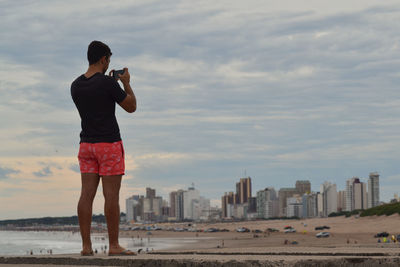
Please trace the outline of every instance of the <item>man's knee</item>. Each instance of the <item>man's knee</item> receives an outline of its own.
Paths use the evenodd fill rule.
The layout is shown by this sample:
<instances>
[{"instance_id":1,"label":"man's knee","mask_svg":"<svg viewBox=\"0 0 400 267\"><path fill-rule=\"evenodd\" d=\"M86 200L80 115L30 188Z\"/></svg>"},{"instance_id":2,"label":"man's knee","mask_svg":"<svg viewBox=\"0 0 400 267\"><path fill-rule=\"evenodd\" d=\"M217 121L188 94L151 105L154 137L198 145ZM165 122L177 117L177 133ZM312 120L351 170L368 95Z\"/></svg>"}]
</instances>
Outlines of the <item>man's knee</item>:
<instances>
[{"instance_id":1,"label":"man's knee","mask_svg":"<svg viewBox=\"0 0 400 267\"><path fill-rule=\"evenodd\" d=\"M119 202L119 191L104 191L103 189L103 195L106 202Z\"/></svg>"},{"instance_id":2,"label":"man's knee","mask_svg":"<svg viewBox=\"0 0 400 267\"><path fill-rule=\"evenodd\" d=\"M118 175L118 176L102 176L103 193L105 200L114 201L118 201L119 199L119 194L122 176Z\"/></svg>"},{"instance_id":3,"label":"man's knee","mask_svg":"<svg viewBox=\"0 0 400 267\"><path fill-rule=\"evenodd\" d=\"M98 186L100 179L99 175L95 173L82 173L81 176L82 182L81 195L81 199L89 201L93 200L96 194Z\"/></svg>"},{"instance_id":4,"label":"man's knee","mask_svg":"<svg viewBox=\"0 0 400 267\"><path fill-rule=\"evenodd\" d=\"M84 201L93 201L95 197L96 193L96 191L90 190L92 191L87 190L83 190L81 193L80 199Z\"/></svg>"}]
</instances>

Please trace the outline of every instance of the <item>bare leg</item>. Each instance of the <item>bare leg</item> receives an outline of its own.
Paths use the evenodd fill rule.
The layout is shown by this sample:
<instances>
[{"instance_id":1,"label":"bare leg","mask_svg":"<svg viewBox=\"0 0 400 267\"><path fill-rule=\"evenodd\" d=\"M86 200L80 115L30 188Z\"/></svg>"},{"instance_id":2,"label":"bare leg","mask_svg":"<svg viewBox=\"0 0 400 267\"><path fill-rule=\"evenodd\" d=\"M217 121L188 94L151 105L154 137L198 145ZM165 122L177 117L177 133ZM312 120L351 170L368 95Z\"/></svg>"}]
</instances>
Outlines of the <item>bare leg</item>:
<instances>
[{"instance_id":1,"label":"bare leg","mask_svg":"<svg viewBox=\"0 0 400 267\"><path fill-rule=\"evenodd\" d=\"M79 200L77 209L78 211L78 217L80 228L81 235L82 239L82 253L90 253L92 250L92 246L90 236L90 232L92 217L92 206L94 198L96 194L100 178L98 174L94 173L81 173L82 186L80 199Z\"/></svg>"},{"instance_id":2,"label":"bare leg","mask_svg":"<svg viewBox=\"0 0 400 267\"><path fill-rule=\"evenodd\" d=\"M103 191L105 202L104 210L107 222L107 226L109 239L109 252L113 253L117 253L124 250L124 249L120 247L118 239L119 231L120 215L119 198L119 194L122 176L123 175L117 175L113 176L103 176L102 179Z\"/></svg>"},{"instance_id":3,"label":"bare leg","mask_svg":"<svg viewBox=\"0 0 400 267\"><path fill-rule=\"evenodd\" d=\"M124 255L136 255L136 253L131 251L127 250L119 245L118 237L119 235L120 211L119 202L119 192L121 184L122 175L116 175L114 176L103 176L102 179L103 188L103 192L105 199L105 205L104 207L107 224L109 239L109 255L122 253Z\"/></svg>"}]
</instances>

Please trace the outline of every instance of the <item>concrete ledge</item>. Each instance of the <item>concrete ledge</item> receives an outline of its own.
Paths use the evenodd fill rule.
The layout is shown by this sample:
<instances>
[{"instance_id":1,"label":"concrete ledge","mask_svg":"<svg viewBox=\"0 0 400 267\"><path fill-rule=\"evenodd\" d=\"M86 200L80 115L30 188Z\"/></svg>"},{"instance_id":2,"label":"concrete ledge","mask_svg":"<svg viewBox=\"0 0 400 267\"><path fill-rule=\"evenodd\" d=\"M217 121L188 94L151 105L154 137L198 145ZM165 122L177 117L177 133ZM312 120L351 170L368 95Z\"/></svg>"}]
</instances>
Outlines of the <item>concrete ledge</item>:
<instances>
[{"instance_id":1,"label":"concrete ledge","mask_svg":"<svg viewBox=\"0 0 400 267\"><path fill-rule=\"evenodd\" d=\"M157 258L157 255L152 255L146 254L146 258L134 257L120 257L116 258L106 257L91 257L67 256L42 256L0 257L0 264L11 264L20 265L24 264L49 265L61 265L65 266L69 265L76 266L84 265L89 266L116 266L149 267L181 267L185 266L196 267L240 267L261 266L276 267L280 266L313 267L319 266L324 267L363 266L371 267L380 266L396 267L400 266L400 257L349 257L345 258L341 257L336 258L322 259L325 257L318 257L321 259L307 259L307 257L298 256L287 260L282 256L280 260L274 259L268 260L255 258L242 260L228 255L220 255L221 259L208 259L204 255L200 257L196 257L176 258L172 257L166 258Z\"/></svg>"},{"instance_id":2,"label":"concrete ledge","mask_svg":"<svg viewBox=\"0 0 400 267\"><path fill-rule=\"evenodd\" d=\"M154 255L265 255L288 256L323 256L346 257L385 257L389 256L390 257L400 257L400 253L394 253L372 252L359 252L355 253L349 252L350 253L342 252L334 252L330 253L326 252L212 252L206 251L208 252L200 251L177 251L179 252L171 251L164 251L160 252L150 252L147 254Z\"/></svg>"}]
</instances>

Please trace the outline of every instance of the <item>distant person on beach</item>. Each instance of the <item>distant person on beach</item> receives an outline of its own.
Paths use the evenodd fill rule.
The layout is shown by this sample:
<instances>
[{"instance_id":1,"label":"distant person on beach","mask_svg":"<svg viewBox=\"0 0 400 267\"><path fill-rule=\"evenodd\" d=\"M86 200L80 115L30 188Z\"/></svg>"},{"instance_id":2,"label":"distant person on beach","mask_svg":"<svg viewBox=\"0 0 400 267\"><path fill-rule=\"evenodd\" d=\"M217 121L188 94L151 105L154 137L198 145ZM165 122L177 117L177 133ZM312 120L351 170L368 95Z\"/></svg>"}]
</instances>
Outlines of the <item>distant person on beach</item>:
<instances>
[{"instance_id":1,"label":"distant person on beach","mask_svg":"<svg viewBox=\"0 0 400 267\"><path fill-rule=\"evenodd\" d=\"M80 255L87 256L93 255L90 233L92 216L92 205L101 177L105 203L104 210L106 218L109 238L109 255L135 255L135 253L120 246L118 241L120 217L119 194L122 176L125 171L124 150L117 121L115 115L115 103L119 104L126 112L133 113L136 109L136 99L130 84L130 76L128 68L124 68L124 72L115 79L112 75L115 70L111 70L108 76L105 74L109 66L110 60L112 54L110 48L105 44L99 41L93 41L88 45L87 57L89 64L87 72L79 76L71 85L71 96L78 110L81 120L80 146L78 157L80 166L82 189L77 209L83 248ZM121 88L117 80L121 81L124 89Z\"/></svg>"}]
</instances>

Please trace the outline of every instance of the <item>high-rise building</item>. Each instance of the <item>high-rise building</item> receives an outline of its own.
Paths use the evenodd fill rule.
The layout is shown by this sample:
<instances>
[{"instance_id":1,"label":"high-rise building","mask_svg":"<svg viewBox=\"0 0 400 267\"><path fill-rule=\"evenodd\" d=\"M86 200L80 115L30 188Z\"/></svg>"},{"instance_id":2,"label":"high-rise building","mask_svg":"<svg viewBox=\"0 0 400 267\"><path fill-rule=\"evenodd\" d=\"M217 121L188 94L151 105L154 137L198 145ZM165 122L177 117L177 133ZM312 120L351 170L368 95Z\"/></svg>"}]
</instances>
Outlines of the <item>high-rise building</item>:
<instances>
[{"instance_id":1,"label":"high-rise building","mask_svg":"<svg viewBox=\"0 0 400 267\"><path fill-rule=\"evenodd\" d=\"M345 202L346 209L344 210L348 211L352 211L354 209L353 198L354 198L353 195L354 194L353 185L356 180L360 180L359 179L358 177L354 177L352 178L347 180L346 183L346 204Z\"/></svg>"},{"instance_id":2,"label":"high-rise building","mask_svg":"<svg viewBox=\"0 0 400 267\"><path fill-rule=\"evenodd\" d=\"M146 187L146 197L142 200L143 206L142 204L143 214L143 220L146 221L156 221L160 220L161 212L161 204L158 203L160 200L162 204L162 200L161 197L156 197L156 190L148 187L147 189Z\"/></svg>"},{"instance_id":3,"label":"high-rise building","mask_svg":"<svg viewBox=\"0 0 400 267\"><path fill-rule=\"evenodd\" d=\"M163 202L162 197L155 197L153 198L152 199L152 207L155 218L159 219L162 215L162 206Z\"/></svg>"},{"instance_id":4,"label":"high-rise building","mask_svg":"<svg viewBox=\"0 0 400 267\"><path fill-rule=\"evenodd\" d=\"M152 221L154 218L153 207L153 203L152 198L144 198L143 201L143 220L146 221Z\"/></svg>"},{"instance_id":5,"label":"high-rise building","mask_svg":"<svg viewBox=\"0 0 400 267\"><path fill-rule=\"evenodd\" d=\"M336 184L332 184L329 182L325 182L321 187L322 200L323 208L323 216L327 216L331 213L333 212L337 212L337 193Z\"/></svg>"},{"instance_id":6,"label":"high-rise building","mask_svg":"<svg viewBox=\"0 0 400 267\"><path fill-rule=\"evenodd\" d=\"M298 193L296 188L281 188L279 191L278 195L279 201L279 217L285 217L287 214L286 210L287 204L287 198L291 197Z\"/></svg>"},{"instance_id":7,"label":"high-rise building","mask_svg":"<svg viewBox=\"0 0 400 267\"><path fill-rule=\"evenodd\" d=\"M194 202L199 200L200 196L200 194L198 190L197 190L192 186L193 187L189 187L187 191L184 192L184 206L183 204L184 209L183 218L186 219L192 219L193 221Z\"/></svg>"},{"instance_id":8,"label":"high-rise building","mask_svg":"<svg viewBox=\"0 0 400 267\"><path fill-rule=\"evenodd\" d=\"M339 191L338 193L337 200L337 207L338 211L344 211L346 208L346 192L344 189L343 191Z\"/></svg>"},{"instance_id":9,"label":"high-rise building","mask_svg":"<svg viewBox=\"0 0 400 267\"><path fill-rule=\"evenodd\" d=\"M353 185L354 195L353 193L354 200L353 198L354 204L354 209L356 210L360 210L367 209L367 189L366 184L362 182L357 182L359 183L354 183Z\"/></svg>"},{"instance_id":10,"label":"high-rise building","mask_svg":"<svg viewBox=\"0 0 400 267\"><path fill-rule=\"evenodd\" d=\"M380 198L379 197L379 174L375 172L376 173L371 173L369 174L368 187L368 208L371 208L379 205Z\"/></svg>"},{"instance_id":11,"label":"high-rise building","mask_svg":"<svg viewBox=\"0 0 400 267\"><path fill-rule=\"evenodd\" d=\"M197 221L202 220L206 220L210 215L210 200L200 196L200 192L194 188L194 183L193 185L187 189L189 190L183 191L183 219Z\"/></svg>"},{"instance_id":12,"label":"high-rise building","mask_svg":"<svg viewBox=\"0 0 400 267\"><path fill-rule=\"evenodd\" d=\"M168 206L164 206L163 204L162 211L162 215L164 219L162 220L165 221L166 221L169 216L170 212L170 207Z\"/></svg>"},{"instance_id":13,"label":"high-rise building","mask_svg":"<svg viewBox=\"0 0 400 267\"><path fill-rule=\"evenodd\" d=\"M127 222L136 221L139 219L140 221L140 217L141 213L139 201L140 197L139 195L134 195L126 199L126 218Z\"/></svg>"},{"instance_id":14,"label":"high-rise building","mask_svg":"<svg viewBox=\"0 0 400 267\"><path fill-rule=\"evenodd\" d=\"M197 221L200 220L207 220L210 218L211 214L210 204L210 200L201 196L199 196L201 197L197 200L193 202L193 220Z\"/></svg>"},{"instance_id":15,"label":"high-rise building","mask_svg":"<svg viewBox=\"0 0 400 267\"><path fill-rule=\"evenodd\" d=\"M247 216L248 209L250 208L250 212L256 204L256 200L254 198L249 205L250 198L252 197L251 177L246 178L240 178L240 181L236 185L236 194L233 194L233 192L226 193L221 199L222 213L222 217L224 218L228 217L243 218Z\"/></svg>"},{"instance_id":16,"label":"high-rise building","mask_svg":"<svg viewBox=\"0 0 400 267\"><path fill-rule=\"evenodd\" d=\"M167 221L170 214L170 208L167 201L165 200L163 200L162 203L161 214L162 216L161 221Z\"/></svg>"},{"instance_id":17,"label":"high-rise building","mask_svg":"<svg viewBox=\"0 0 400 267\"><path fill-rule=\"evenodd\" d=\"M176 193L175 205L175 209L176 219L178 221L182 221L184 218L184 190L178 190Z\"/></svg>"},{"instance_id":18,"label":"high-rise building","mask_svg":"<svg viewBox=\"0 0 400 267\"><path fill-rule=\"evenodd\" d=\"M227 204L226 207L226 213L225 217L222 218L232 218L234 217L235 207L235 206L239 204Z\"/></svg>"},{"instance_id":19,"label":"high-rise building","mask_svg":"<svg viewBox=\"0 0 400 267\"><path fill-rule=\"evenodd\" d=\"M352 178L347 180L346 183L346 211L350 211L358 209L366 209L367 207L367 196L366 187L365 183L362 183L358 177L354 177Z\"/></svg>"},{"instance_id":20,"label":"high-rise building","mask_svg":"<svg viewBox=\"0 0 400 267\"><path fill-rule=\"evenodd\" d=\"M240 204L247 203L249 198L252 196L251 179L252 178L248 177L246 178L240 178L240 180L236 185L237 203Z\"/></svg>"},{"instance_id":21,"label":"high-rise building","mask_svg":"<svg viewBox=\"0 0 400 267\"><path fill-rule=\"evenodd\" d=\"M249 197L248 200L248 214L252 213L256 213L257 211L257 198L255 197Z\"/></svg>"},{"instance_id":22,"label":"high-rise building","mask_svg":"<svg viewBox=\"0 0 400 267\"><path fill-rule=\"evenodd\" d=\"M170 192L169 196L170 200L170 206L169 213L169 217L176 218L176 202L177 192L175 191L171 192Z\"/></svg>"},{"instance_id":23,"label":"high-rise building","mask_svg":"<svg viewBox=\"0 0 400 267\"><path fill-rule=\"evenodd\" d=\"M317 192L317 212L319 217L320 217L324 216L323 203L323 194L321 192Z\"/></svg>"},{"instance_id":24,"label":"high-rise building","mask_svg":"<svg viewBox=\"0 0 400 267\"><path fill-rule=\"evenodd\" d=\"M274 188L273 187L269 187L264 189L257 192L257 208L258 218L266 219L269 218L277 217L278 215L278 204L276 192Z\"/></svg>"},{"instance_id":25,"label":"high-rise building","mask_svg":"<svg viewBox=\"0 0 400 267\"><path fill-rule=\"evenodd\" d=\"M148 187L146 189L146 198L155 198L156 196L156 190Z\"/></svg>"},{"instance_id":26,"label":"high-rise building","mask_svg":"<svg viewBox=\"0 0 400 267\"><path fill-rule=\"evenodd\" d=\"M235 200L235 194L232 192L226 193L226 191L224 197L223 195L221 200L222 204L221 206L222 210L222 218L231 217L229 216L228 215L228 206L229 204L232 205L236 203Z\"/></svg>"},{"instance_id":27,"label":"high-rise building","mask_svg":"<svg viewBox=\"0 0 400 267\"><path fill-rule=\"evenodd\" d=\"M302 195L302 213L303 211L302 217L304 218L308 218L317 217L318 215L318 200L317 196L319 196L315 193L310 192L310 193Z\"/></svg>"},{"instance_id":28,"label":"high-rise building","mask_svg":"<svg viewBox=\"0 0 400 267\"><path fill-rule=\"evenodd\" d=\"M291 197L288 197L287 200L286 217L298 217L300 218L303 214L303 208L302 197L298 194L296 194Z\"/></svg>"},{"instance_id":29,"label":"high-rise building","mask_svg":"<svg viewBox=\"0 0 400 267\"><path fill-rule=\"evenodd\" d=\"M295 187L299 195L304 195L302 194L310 193L311 191L311 185L310 181L306 180L299 180L297 181L296 182Z\"/></svg>"}]
</instances>

